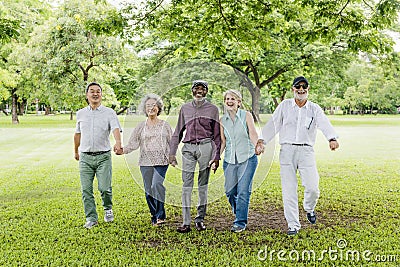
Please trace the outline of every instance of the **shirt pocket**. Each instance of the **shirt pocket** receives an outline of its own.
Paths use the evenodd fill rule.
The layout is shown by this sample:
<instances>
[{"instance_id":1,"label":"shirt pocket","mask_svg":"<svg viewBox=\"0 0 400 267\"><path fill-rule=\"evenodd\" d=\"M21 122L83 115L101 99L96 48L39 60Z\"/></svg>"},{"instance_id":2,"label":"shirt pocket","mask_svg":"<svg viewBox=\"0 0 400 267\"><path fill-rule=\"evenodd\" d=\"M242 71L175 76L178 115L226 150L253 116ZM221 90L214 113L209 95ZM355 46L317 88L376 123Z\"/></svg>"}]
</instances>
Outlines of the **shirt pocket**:
<instances>
[{"instance_id":1,"label":"shirt pocket","mask_svg":"<svg viewBox=\"0 0 400 267\"><path fill-rule=\"evenodd\" d=\"M91 121L88 119L83 119L79 121L79 124L80 132L87 133L90 131L91 127Z\"/></svg>"},{"instance_id":2,"label":"shirt pocket","mask_svg":"<svg viewBox=\"0 0 400 267\"><path fill-rule=\"evenodd\" d=\"M313 128L314 128L315 122L314 117L307 116L305 120L305 125L303 126L307 127L305 128L309 130Z\"/></svg>"}]
</instances>

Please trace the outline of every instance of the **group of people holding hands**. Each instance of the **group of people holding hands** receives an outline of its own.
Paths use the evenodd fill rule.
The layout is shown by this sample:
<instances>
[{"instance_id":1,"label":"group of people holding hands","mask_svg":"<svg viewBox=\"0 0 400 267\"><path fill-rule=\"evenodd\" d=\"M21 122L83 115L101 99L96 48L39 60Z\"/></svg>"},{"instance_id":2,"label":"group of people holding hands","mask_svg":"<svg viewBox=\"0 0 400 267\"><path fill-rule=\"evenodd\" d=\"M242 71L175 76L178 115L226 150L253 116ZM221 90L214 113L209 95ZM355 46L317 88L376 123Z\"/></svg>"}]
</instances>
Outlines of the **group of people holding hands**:
<instances>
[{"instance_id":1,"label":"group of people holding hands","mask_svg":"<svg viewBox=\"0 0 400 267\"><path fill-rule=\"evenodd\" d=\"M204 220L206 215L208 187L210 172L218 169L222 153L224 153L222 165L225 179L224 187L227 198L235 217L230 231L237 233L244 231L247 227L250 198L253 180L258 163L257 156L264 152L264 146L279 133L282 192L285 218L288 224L288 235L296 235L300 229L297 187L298 183L296 174L298 169L304 188L304 209L311 224L317 223L315 209L319 195L318 183L319 179L313 150L317 127L321 130L329 142L330 150L338 149L337 135L322 109L316 104L308 100L309 83L305 77L301 76L294 79L292 86L294 98L284 100L277 108L268 122L263 128L260 136L257 132L251 112L241 109L242 99L240 92L233 90L224 91L224 115L219 119L219 109L207 100L208 82L201 80L194 80L191 87L193 100L183 105L179 112L177 125L173 130L168 122L158 118L164 106L161 97L151 93L143 97L141 106L147 118L135 127L126 145L122 147L120 134L122 130L115 112L101 105L102 89L98 83L90 83L86 89L86 97L89 105L77 112L77 124L74 139L75 159L79 161L82 195L86 220L85 227L89 229L98 224L98 217L93 192L93 180L96 175L104 209L104 222L113 222L111 176L111 148L109 136L112 131L115 141L113 151L118 155L126 154L140 148L139 165L143 180L146 200L150 211L152 225L159 226L166 222L165 202L166 190L163 183L169 166L178 166L176 155L179 145L182 141L182 211L183 223L176 229L180 233L190 232L192 219L190 212L195 175L197 166L198 199L197 214L194 219L194 226L199 231L206 230Z\"/></svg>"}]
</instances>

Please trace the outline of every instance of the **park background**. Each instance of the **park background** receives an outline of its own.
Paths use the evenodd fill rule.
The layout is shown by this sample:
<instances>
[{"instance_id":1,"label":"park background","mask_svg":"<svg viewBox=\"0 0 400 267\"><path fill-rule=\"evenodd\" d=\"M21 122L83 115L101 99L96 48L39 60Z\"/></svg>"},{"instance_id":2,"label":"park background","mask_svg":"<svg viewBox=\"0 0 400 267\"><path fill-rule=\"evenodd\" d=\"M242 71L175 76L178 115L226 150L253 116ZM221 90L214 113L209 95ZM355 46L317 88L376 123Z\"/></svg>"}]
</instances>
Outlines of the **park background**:
<instances>
[{"instance_id":1,"label":"park background","mask_svg":"<svg viewBox=\"0 0 400 267\"><path fill-rule=\"evenodd\" d=\"M74 1L4 0L0 6L0 110L0 209L0 265L11 266L330 266L396 266L400 264L399 223L400 169L399 165L400 129L399 56L395 43L399 28L398 20L399 0L373 1L278 0L274 1L135 1L117 5L103 1ZM315 148L321 179L321 198L318 205L318 225L310 226L302 216L303 230L293 239L287 238L280 190L279 169L276 154L280 147L272 145L272 159L260 157L261 182L252 194L250 210L249 228L240 236L228 232L233 218L224 195L209 204L208 230L201 233L193 231L187 235L178 235L175 230L181 221L181 209L174 205L167 205L168 223L164 228L154 228L150 224L141 184L134 177L124 157L113 157L114 171L114 194L116 221L108 225L102 224L90 231L83 228L83 216L77 163L73 158L74 113L85 105L84 87L90 81L98 81L104 88L104 104L116 110L123 124L128 119L135 123L145 118L137 111L140 98L148 91L162 94L165 104L164 117L174 122L179 106L191 98L189 89L192 79L208 77L210 84L209 99L222 109L222 94L227 88L240 90L244 96L246 107L262 126L282 99L291 97L290 89L292 80L296 75L305 75L311 83L310 98L325 110L340 136L341 149L330 152L326 141L320 133ZM170 167L167 177L179 182L179 171ZM316 259L302 257L302 252L316 252Z\"/></svg>"}]
</instances>

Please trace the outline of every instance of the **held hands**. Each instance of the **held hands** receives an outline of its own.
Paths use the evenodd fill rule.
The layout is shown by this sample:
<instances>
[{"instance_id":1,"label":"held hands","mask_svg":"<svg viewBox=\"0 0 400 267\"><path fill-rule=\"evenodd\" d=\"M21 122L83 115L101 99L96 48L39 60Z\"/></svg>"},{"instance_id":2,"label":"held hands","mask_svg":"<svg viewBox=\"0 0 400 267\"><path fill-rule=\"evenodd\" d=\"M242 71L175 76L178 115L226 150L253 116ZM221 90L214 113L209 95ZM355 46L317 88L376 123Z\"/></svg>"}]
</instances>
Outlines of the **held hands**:
<instances>
[{"instance_id":1,"label":"held hands","mask_svg":"<svg viewBox=\"0 0 400 267\"><path fill-rule=\"evenodd\" d=\"M332 151L335 151L338 147L339 149L339 142L338 144L337 140L333 140L329 141L329 146Z\"/></svg>"},{"instance_id":2,"label":"held hands","mask_svg":"<svg viewBox=\"0 0 400 267\"><path fill-rule=\"evenodd\" d=\"M121 143L117 142L114 146L114 147L113 149L117 156L118 155L122 155L123 153L123 149L121 145Z\"/></svg>"},{"instance_id":3,"label":"held hands","mask_svg":"<svg viewBox=\"0 0 400 267\"><path fill-rule=\"evenodd\" d=\"M209 163L209 167L211 167L211 170L213 171L214 175L219 166L219 160L211 160Z\"/></svg>"},{"instance_id":4,"label":"held hands","mask_svg":"<svg viewBox=\"0 0 400 267\"><path fill-rule=\"evenodd\" d=\"M264 152L264 143L262 139L259 139L257 142L257 143L255 147L255 154L258 155L259 155Z\"/></svg>"},{"instance_id":5,"label":"held hands","mask_svg":"<svg viewBox=\"0 0 400 267\"><path fill-rule=\"evenodd\" d=\"M174 167L178 165L176 158L176 156L174 155L170 155L169 158L169 164Z\"/></svg>"}]
</instances>

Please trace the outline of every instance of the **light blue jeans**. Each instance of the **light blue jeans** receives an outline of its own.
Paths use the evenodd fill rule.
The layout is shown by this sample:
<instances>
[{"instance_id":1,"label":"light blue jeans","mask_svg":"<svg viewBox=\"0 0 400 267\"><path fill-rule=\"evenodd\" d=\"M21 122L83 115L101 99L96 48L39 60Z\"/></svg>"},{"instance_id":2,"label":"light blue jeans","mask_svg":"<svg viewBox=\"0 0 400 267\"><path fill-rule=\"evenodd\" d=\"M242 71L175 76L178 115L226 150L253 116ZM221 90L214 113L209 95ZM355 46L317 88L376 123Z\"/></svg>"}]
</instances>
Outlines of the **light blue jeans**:
<instances>
[{"instance_id":1,"label":"light blue jeans","mask_svg":"<svg viewBox=\"0 0 400 267\"><path fill-rule=\"evenodd\" d=\"M236 217L233 224L243 228L247 226L249 205L253 179L257 167L258 161L257 157L258 156L254 155L246 161L241 163L234 164L230 164L224 161L223 166L225 178L225 192L229 202Z\"/></svg>"}]
</instances>

